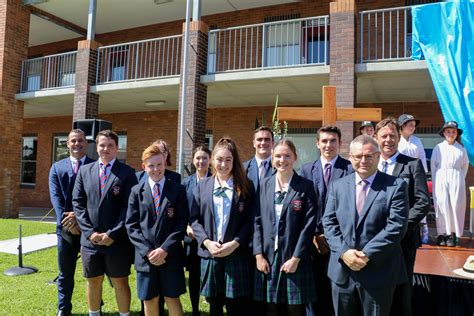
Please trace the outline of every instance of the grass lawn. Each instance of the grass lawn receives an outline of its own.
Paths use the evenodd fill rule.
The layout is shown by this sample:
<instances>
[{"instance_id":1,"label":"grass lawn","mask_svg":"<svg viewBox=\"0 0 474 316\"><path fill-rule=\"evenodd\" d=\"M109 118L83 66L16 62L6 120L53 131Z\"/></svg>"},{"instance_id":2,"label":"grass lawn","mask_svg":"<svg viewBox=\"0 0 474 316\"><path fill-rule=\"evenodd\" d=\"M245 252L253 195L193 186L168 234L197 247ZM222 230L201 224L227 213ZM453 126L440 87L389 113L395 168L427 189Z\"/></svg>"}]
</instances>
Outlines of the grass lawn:
<instances>
[{"instance_id":1,"label":"grass lawn","mask_svg":"<svg viewBox=\"0 0 474 316\"><path fill-rule=\"evenodd\" d=\"M23 266L33 266L39 269L38 273L22 276L6 276L2 273L7 269L18 265L18 256L9 254L0 253L0 315L55 315L57 308L57 290L56 285L50 283L58 274L56 247L28 254L23 256ZM55 224L33 222L24 220L0 219L0 241L18 237L18 225L22 224L23 237L43 233L55 233ZM77 266L75 280L75 286L73 298L73 312L77 315L87 315L86 292L86 284L82 274L82 267L79 259ZM104 302L103 311L106 315L118 314L113 291L108 282L104 282L103 298ZM132 294L131 315L139 315L140 303L136 296L136 287L135 270L130 277L130 283ZM187 293L180 298L186 315L191 315L191 305ZM203 315L207 315L209 308L202 298L200 309Z\"/></svg>"}]
</instances>

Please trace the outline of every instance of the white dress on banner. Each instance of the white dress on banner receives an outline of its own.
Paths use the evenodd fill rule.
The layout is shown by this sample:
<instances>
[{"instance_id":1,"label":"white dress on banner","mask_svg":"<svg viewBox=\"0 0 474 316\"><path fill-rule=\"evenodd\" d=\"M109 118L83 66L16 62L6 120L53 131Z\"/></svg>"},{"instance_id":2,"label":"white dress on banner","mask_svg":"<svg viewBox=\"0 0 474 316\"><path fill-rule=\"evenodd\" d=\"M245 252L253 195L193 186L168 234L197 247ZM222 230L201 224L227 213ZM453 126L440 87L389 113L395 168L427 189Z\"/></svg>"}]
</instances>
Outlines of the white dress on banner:
<instances>
[{"instance_id":1,"label":"white dress on banner","mask_svg":"<svg viewBox=\"0 0 474 316\"><path fill-rule=\"evenodd\" d=\"M466 191L465 178L468 170L469 164L467 153L465 147L456 142L451 146L446 140L434 147L431 159L431 166L433 185L433 198L436 214L436 222L438 235L456 233L457 236L462 237L466 210Z\"/></svg>"}]
</instances>

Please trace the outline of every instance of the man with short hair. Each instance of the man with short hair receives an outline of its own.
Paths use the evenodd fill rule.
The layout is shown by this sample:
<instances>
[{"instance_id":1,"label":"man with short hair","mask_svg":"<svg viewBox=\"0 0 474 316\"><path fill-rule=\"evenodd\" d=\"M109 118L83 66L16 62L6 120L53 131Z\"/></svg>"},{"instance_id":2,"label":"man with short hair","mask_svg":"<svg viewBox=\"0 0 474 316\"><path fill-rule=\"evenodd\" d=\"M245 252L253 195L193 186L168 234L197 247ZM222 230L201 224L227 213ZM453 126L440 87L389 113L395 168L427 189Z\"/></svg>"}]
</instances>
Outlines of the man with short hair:
<instances>
[{"instance_id":1,"label":"man with short hair","mask_svg":"<svg viewBox=\"0 0 474 316\"><path fill-rule=\"evenodd\" d=\"M128 279L133 258L133 248L128 238L124 223L131 189L137 182L134 169L127 165L117 160L118 144L118 136L113 130L105 130L98 133L96 140L99 160L80 169L78 174L73 193L73 207L80 228L82 232L81 241L81 252L84 275L87 279L87 298L90 316L98 316L100 311L104 273L110 278L113 286L120 315L129 315L131 294Z\"/></svg>"},{"instance_id":2,"label":"man with short hair","mask_svg":"<svg viewBox=\"0 0 474 316\"><path fill-rule=\"evenodd\" d=\"M407 281L403 255L400 243L406 230L408 213L407 184L402 180L377 170L380 151L377 142L370 136L362 135L355 138L350 145L350 160L355 173L335 181L330 186L323 222L325 234L331 250L328 275L332 283L333 302L336 315L389 315L395 286Z\"/></svg>"},{"instance_id":3,"label":"man with short hair","mask_svg":"<svg viewBox=\"0 0 474 316\"><path fill-rule=\"evenodd\" d=\"M343 158L339 155L341 144L341 131L337 126L327 125L318 129L316 136L316 145L321 154L320 158L311 163L303 165L300 172L303 177L312 181L316 194L317 199L316 216L316 229L314 235L313 242L314 246L312 250L313 254L313 267L315 278L317 293L317 301L311 305L307 314L319 316L329 316L334 314L331 302L331 289L330 282L326 274L329 257L329 248L326 241L322 224L327 193L330 183L353 172L350 161Z\"/></svg>"},{"instance_id":4,"label":"man with short hair","mask_svg":"<svg viewBox=\"0 0 474 316\"><path fill-rule=\"evenodd\" d=\"M59 274L57 283L58 287L58 311L57 315L71 315L72 307L71 301L74 285L74 278L77 260L80 248L80 229L78 225L73 211L72 202L72 194L76 177L81 166L88 164L95 161L86 156L87 142L84 131L78 129L74 129L69 132L66 145L69 151L69 157L63 159L54 163L51 167L49 175L49 183L50 199L56 214L56 228L58 252L58 260Z\"/></svg>"},{"instance_id":5,"label":"man with short hair","mask_svg":"<svg viewBox=\"0 0 474 316\"><path fill-rule=\"evenodd\" d=\"M398 144L400 139L399 128L396 120L392 118L388 118L381 121L376 125L375 138L379 145L381 152L381 157L378 166L379 170L390 175L403 179L408 185L408 199L409 203L408 226L406 233L401 243L408 277L408 281L398 286L395 291L391 315L403 315L410 316L412 313L411 303L412 297L412 283L415 259L417 248L421 245L420 228L420 223L429 211L430 205L430 199L428 193L426 175L422 164L420 160L406 156L398 152Z\"/></svg>"},{"instance_id":6,"label":"man with short hair","mask_svg":"<svg viewBox=\"0 0 474 316\"><path fill-rule=\"evenodd\" d=\"M257 191L260 182L265 178L271 175L273 170L271 158L271 154L274 142L274 136L273 132L270 127L261 126L254 131L253 140L253 146L255 150L255 156L251 159L244 162L243 165L244 169L247 173L248 177L252 182L256 191Z\"/></svg>"}]
</instances>

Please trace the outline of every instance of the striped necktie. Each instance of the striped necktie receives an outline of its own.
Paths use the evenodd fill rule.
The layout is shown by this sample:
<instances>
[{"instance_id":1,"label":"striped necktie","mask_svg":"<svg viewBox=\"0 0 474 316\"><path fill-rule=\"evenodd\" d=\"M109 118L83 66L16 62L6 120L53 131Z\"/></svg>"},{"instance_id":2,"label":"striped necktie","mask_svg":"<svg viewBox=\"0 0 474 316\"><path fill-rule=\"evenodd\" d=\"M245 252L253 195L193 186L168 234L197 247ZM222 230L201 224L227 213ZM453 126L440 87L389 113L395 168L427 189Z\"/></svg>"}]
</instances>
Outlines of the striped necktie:
<instances>
[{"instance_id":1,"label":"striped necktie","mask_svg":"<svg viewBox=\"0 0 474 316\"><path fill-rule=\"evenodd\" d=\"M356 205L358 216L362 213L367 193L367 190L369 186L369 181L362 179L358 184L356 188Z\"/></svg>"},{"instance_id":2,"label":"striped necktie","mask_svg":"<svg viewBox=\"0 0 474 316\"><path fill-rule=\"evenodd\" d=\"M159 183L155 183L155 184L152 191L153 196L153 200L156 214L158 215L159 213L160 205L161 193L160 189L160 185Z\"/></svg>"},{"instance_id":3,"label":"striped necktie","mask_svg":"<svg viewBox=\"0 0 474 316\"><path fill-rule=\"evenodd\" d=\"M387 173L388 169L388 163L387 161L383 161L382 164L382 169L381 171L385 173Z\"/></svg>"},{"instance_id":4,"label":"striped necktie","mask_svg":"<svg viewBox=\"0 0 474 316\"><path fill-rule=\"evenodd\" d=\"M277 191L276 193L275 204L282 204L287 192L285 191Z\"/></svg>"},{"instance_id":5,"label":"striped necktie","mask_svg":"<svg viewBox=\"0 0 474 316\"><path fill-rule=\"evenodd\" d=\"M213 195L217 197L227 197L227 194L225 192L227 188L225 187L219 187L214 190Z\"/></svg>"},{"instance_id":6,"label":"striped necktie","mask_svg":"<svg viewBox=\"0 0 474 316\"><path fill-rule=\"evenodd\" d=\"M105 165L101 163L100 164L100 192L102 196L108 177L107 174L107 168L110 167L110 164Z\"/></svg>"}]
</instances>

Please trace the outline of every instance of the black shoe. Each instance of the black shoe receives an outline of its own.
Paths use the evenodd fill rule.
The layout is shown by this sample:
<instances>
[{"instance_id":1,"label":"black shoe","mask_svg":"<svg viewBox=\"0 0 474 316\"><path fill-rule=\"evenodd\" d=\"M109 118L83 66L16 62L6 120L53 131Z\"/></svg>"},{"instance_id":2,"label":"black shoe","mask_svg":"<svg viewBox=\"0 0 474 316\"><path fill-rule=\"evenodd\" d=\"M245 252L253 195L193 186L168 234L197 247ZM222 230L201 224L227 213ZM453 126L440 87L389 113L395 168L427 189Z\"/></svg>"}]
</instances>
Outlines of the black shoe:
<instances>
[{"instance_id":1,"label":"black shoe","mask_svg":"<svg viewBox=\"0 0 474 316\"><path fill-rule=\"evenodd\" d=\"M58 316L70 316L72 315L71 312L64 311L62 310L58 310L57 315Z\"/></svg>"},{"instance_id":2,"label":"black shoe","mask_svg":"<svg viewBox=\"0 0 474 316\"><path fill-rule=\"evenodd\" d=\"M455 234L451 234L447 239L446 242L446 246L451 247L455 247Z\"/></svg>"},{"instance_id":3,"label":"black shoe","mask_svg":"<svg viewBox=\"0 0 474 316\"><path fill-rule=\"evenodd\" d=\"M440 246L444 246L448 245L446 243L446 237L447 239L446 235L439 235L437 238L437 245Z\"/></svg>"}]
</instances>

